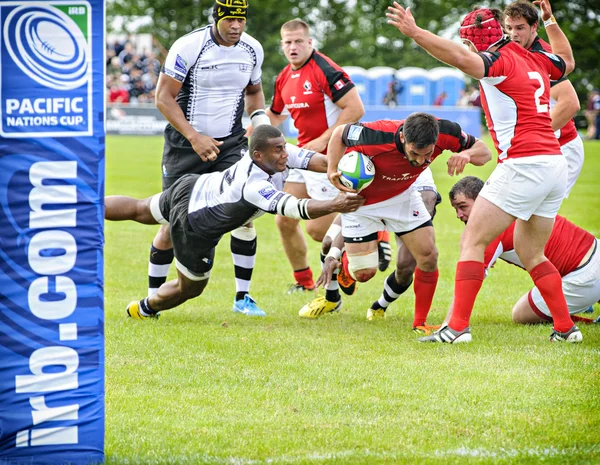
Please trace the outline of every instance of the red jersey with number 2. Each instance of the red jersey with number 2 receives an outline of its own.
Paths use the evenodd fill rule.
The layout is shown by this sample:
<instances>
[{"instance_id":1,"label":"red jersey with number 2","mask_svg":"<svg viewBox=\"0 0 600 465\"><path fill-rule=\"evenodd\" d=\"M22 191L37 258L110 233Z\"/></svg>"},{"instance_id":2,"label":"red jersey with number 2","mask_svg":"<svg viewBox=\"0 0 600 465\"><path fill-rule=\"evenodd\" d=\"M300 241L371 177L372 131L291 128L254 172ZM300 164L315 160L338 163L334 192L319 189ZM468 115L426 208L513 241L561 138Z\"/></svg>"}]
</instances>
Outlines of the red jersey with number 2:
<instances>
[{"instance_id":1,"label":"red jersey with number 2","mask_svg":"<svg viewBox=\"0 0 600 465\"><path fill-rule=\"evenodd\" d=\"M528 51L519 45L509 42L495 52L479 52L485 64L485 77L480 80L482 103L488 127L498 152L498 162L510 158L516 158L539 155L561 155L561 151L551 126L550 109L550 79L558 81L565 73L565 63L560 57L544 51Z\"/></svg>"}]
</instances>

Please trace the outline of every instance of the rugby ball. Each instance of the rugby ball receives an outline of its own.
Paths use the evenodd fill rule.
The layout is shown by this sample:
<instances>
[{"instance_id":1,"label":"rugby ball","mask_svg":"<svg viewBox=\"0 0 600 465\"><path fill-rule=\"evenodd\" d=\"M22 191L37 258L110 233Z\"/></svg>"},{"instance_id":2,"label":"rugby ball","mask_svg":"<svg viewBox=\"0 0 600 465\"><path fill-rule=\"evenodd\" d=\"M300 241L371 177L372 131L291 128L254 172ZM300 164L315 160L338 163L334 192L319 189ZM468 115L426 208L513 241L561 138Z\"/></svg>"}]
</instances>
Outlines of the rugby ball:
<instances>
[{"instance_id":1,"label":"rugby ball","mask_svg":"<svg viewBox=\"0 0 600 465\"><path fill-rule=\"evenodd\" d=\"M360 152L354 151L345 154L340 160L338 164L338 170L341 174L340 179L341 184L348 188L353 189L359 192L371 184L374 179L375 173L375 168L372 160Z\"/></svg>"}]
</instances>

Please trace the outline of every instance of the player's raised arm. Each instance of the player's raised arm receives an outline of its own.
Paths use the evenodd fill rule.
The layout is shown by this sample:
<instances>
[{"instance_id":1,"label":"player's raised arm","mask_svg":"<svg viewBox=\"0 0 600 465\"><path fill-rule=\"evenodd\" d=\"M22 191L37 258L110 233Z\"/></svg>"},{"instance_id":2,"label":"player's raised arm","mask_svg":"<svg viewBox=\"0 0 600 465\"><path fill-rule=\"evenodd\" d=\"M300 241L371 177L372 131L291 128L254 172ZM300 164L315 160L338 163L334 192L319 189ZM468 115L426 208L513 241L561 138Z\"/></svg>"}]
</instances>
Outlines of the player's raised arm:
<instances>
[{"instance_id":1,"label":"player's raised arm","mask_svg":"<svg viewBox=\"0 0 600 465\"><path fill-rule=\"evenodd\" d=\"M438 36L417 26L414 18L410 9L402 7L399 3L395 2L389 7L386 15L388 18L388 23L394 26L404 35L412 39L432 56L437 59L452 66L457 68L476 79L484 78L485 68L483 61L477 54L466 49L462 46L451 41Z\"/></svg>"},{"instance_id":2,"label":"player's raised arm","mask_svg":"<svg viewBox=\"0 0 600 465\"><path fill-rule=\"evenodd\" d=\"M565 71L565 75L571 73L575 66L575 62L570 44L567 38L557 23L553 15L549 0L537 0L532 3L540 7L542 20L547 33L550 45L554 54L560 56L565 62L566 67Z\"/></svg>"}]
</instances>

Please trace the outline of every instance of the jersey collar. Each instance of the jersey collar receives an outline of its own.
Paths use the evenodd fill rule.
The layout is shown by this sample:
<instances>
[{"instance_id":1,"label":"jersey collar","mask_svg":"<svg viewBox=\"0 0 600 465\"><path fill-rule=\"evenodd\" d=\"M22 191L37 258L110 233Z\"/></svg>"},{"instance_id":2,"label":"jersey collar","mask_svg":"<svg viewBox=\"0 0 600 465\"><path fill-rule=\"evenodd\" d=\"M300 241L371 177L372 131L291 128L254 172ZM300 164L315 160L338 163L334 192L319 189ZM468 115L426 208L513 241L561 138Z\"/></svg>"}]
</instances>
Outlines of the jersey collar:
<instances>
[{"instance_id":1,"label":"jersey collar","mask_svg":"<svg viewBox=\"0 0 600 465\"><path fill-rule=\"evenodd\" d=\"M299 68L295 69L293 69L291 63L290 66L291 71L295 72L300 70L301 69L308 63L313 59L316 51L315 52L314 48L311 54L307 59Z\"/></svg>"}]
</instances>

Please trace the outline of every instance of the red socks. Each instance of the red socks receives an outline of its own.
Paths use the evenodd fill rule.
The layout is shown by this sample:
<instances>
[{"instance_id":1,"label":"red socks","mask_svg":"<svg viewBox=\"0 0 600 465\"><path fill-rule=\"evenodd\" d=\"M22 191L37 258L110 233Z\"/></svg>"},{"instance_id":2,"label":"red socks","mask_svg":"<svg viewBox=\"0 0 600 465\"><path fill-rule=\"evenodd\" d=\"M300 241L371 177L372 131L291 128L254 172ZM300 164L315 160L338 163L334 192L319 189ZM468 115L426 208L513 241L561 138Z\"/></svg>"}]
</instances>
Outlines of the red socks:
<instances>
[{"instance_id":1,"label":"red socks","mask_svg":"<svg viewBox=\"0 0 600 465\"><path fill-rule=\"evenodd\" d=\"M415 314L413 323L413 327L421 326L425 325L428 314L430 310L437 284L439 275L438 269L432 272L425 272L416 267L414 278L415 308Z\"/></svg>"},{"instance_id":2,"label":"red socks","mask_svg":"<svg viewBox=\"0 0 600 465\"><path fill-rule=\"evenodd\" d=\"M294 271L294 277L297 283L301 285L307 289L315 289L315 283L313 279L313 275L312 271L309 266L308 268L298 271Z\"/></svg>"},{"instance_id":3,"label":"red socks","mask_svg":"<svg viewBox=\"0 0 600 465\"><path fill-rule=\"evenodd\" d=\"M468 327L471 315L477 295L482 285L485 274L485 268L483 262L473 261L459 261L456 269L454 299L454 304L451 318L448 325L455 331L461 331Z\"/></svg>"},{"instance_id":4,"label":"red socks","mask_svg":"<svg viewBox=\"0 0 600 465\"><path fill-rule=\"evenodd\" d=\"M550 261L546 260L535 267L531 270L530 275L535 285L538 289L542 297L548 306L554 322L554 329L560 332L566 332L570 330L574 324L571 318L562 289L562 280L558 271Z\"/></svg>"}]
</instances>

